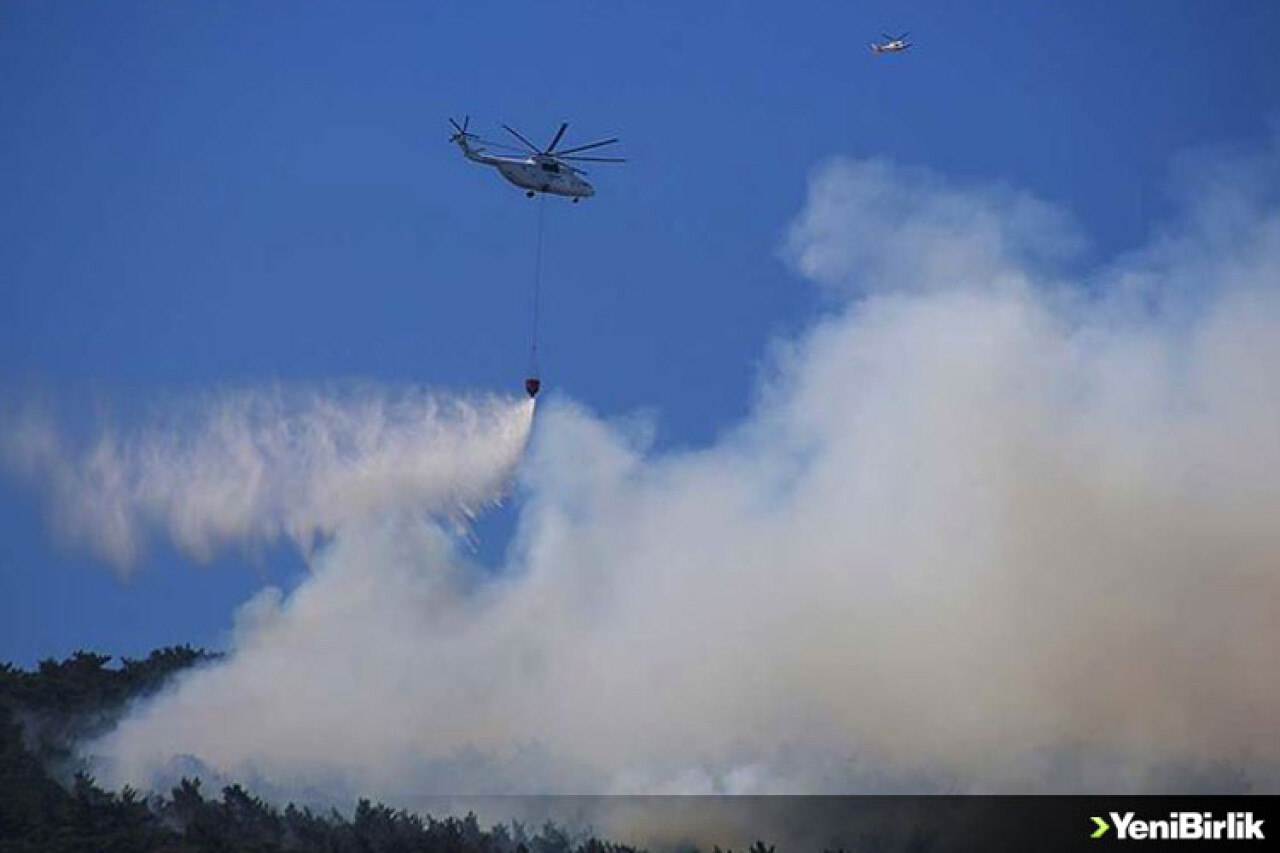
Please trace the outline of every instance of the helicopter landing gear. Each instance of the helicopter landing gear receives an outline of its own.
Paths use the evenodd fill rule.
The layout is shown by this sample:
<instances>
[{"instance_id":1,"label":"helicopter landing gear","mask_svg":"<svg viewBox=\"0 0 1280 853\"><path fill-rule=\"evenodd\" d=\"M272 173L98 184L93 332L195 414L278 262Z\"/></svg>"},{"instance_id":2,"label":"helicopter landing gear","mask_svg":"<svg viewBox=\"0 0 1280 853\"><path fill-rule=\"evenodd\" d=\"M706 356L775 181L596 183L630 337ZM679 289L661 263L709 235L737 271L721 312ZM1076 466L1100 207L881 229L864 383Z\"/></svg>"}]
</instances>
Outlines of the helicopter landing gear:
<instances>
[{"instance_id":1,"label":"helicopter landing gear","mask_svg":"<svg viewBox=\"0 0 1280 853\"><path fill-rule=\"evenodd\" d=\"M526 191L526 197L531 198L535 197L535 191L531 190L527 190L529 191Z\"/></svg>"},{"instance_id":2,"label":"helicopter landing gear","mask_svg":"<svg viewBox=\"0 0 1280 853\"><path fill-rule=\"evenodd\" d=\"M575 197L571 200L573 204L577 204L580 200L581 199L577 197Z\"/></svg>"}]
</instances>

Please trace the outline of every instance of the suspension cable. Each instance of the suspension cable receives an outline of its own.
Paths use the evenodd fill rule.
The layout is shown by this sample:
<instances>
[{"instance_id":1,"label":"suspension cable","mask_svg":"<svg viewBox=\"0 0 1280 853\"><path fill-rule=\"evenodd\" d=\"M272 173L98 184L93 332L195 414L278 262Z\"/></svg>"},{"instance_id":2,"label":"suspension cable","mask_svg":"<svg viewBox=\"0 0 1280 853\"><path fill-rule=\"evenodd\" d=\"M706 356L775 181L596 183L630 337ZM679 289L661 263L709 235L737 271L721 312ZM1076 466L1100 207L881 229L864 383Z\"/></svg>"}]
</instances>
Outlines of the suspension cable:
<instances>
[{"instance_id":1,"label":"suspension cable","mask_svg":"<svg viewBox=\"0 0 1280 853\"><path fill-rule=\"evenodd\" d=\"M538 346L541 280L542 276L543 244L545 212L545 194L539 194L538 205L533 296L532 313L532 324L530 354L530 370L531 378L538 379Z\"/></svg>"}]
</instances>

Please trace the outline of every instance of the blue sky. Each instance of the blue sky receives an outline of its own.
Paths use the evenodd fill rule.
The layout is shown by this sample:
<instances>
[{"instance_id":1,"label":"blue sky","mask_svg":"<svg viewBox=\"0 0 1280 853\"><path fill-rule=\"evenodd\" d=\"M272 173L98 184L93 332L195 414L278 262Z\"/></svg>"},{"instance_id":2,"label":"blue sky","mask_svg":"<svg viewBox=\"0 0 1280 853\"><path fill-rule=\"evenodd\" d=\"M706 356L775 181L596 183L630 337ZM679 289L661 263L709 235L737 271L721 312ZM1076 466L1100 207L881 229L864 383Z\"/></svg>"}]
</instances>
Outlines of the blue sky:
<instances>
[{"instance_id":1,"label":"blue sky","mask_svg":"<svg viewBox=\"0 0 1280 853\"><path fill-rule=\"evenodd\" d=\"M591 169L599 195L583 205L548 200L541 359L546 386L607 415L656 412L661 446L702 444L741 418L769 339L801 329L825 308L821 294L786 269L777 250L815 167L830 155L883 156L958 177L1008 182L1072 211L1090 237L1095 260L1139 244L1170 210L1169 171L1182 153L1209 146L1248 146L1269 138L1280 110L1280 8L1273 3L1083 2L1068 4L851 3L769 4L14 3L0 5L0 231L0 388L94 400L260 382L362 377L462 389L517 390L526 366L536 205L491 172L464 162L448 142L447 118L469 113L481 132L497 139L504 121L541 140L567 119L571 141L619 135L628 164ZM32 496L4 481L0 495L0 658L27 663L84 646L129 655L175 641L217 644L234 608L268 579L280 583L301 570L284 552L254 562L233 554L193 570L180 555L159 550L125 583L89 557L57 547ZM906 56L871 58L865 44L882 32L908 29L918 47ZM482 557L495 557L509 528L507 512L480 524Z\"/></svg>"}]
</instances>

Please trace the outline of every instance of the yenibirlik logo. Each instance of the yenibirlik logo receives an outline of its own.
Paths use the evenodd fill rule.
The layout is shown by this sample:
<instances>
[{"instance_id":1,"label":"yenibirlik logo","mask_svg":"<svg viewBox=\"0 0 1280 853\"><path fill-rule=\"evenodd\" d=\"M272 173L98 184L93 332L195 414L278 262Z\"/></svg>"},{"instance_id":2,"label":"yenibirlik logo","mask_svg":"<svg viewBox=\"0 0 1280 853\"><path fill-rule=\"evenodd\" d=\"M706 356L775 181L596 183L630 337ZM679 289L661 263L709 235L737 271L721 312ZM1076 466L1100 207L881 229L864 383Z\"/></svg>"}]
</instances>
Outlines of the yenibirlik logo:
<instances>
[{"instance_id":1,"label":"yenibirlik logo","mask_svg":"<svg viewBox=\"0 0 1280 853\"><path fill-rule=\"evenodd\" d=\"M1151 820L1137 819L1134 812L1108 812L1112 824L1097 815L1091 818L1096 828L1090 837L1095 839L1103 838L1114 823L1116 840L1264 840L1263 820L1254 818L1252 812L1229 812L1224 819L1214 819L1212 812L1171 812L1168 819Z\"/></svg>"}]
</instances>

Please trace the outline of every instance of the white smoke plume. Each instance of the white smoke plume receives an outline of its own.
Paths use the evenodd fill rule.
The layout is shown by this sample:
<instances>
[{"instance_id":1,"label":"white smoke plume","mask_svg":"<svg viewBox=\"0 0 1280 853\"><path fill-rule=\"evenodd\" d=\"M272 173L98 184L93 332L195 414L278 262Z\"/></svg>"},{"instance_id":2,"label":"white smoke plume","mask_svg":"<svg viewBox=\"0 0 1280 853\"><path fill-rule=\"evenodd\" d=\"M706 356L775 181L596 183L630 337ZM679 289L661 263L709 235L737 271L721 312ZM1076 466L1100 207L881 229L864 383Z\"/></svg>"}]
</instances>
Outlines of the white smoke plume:
<instances>
[{"instance_id":1,"label":"white smoke plume","mask_svg":"<svg viewBox=\"0 0 1280 853\"><path fill-rule=\"evenodd\" d=\"M92 746L110 779L147 785L195 758L207 769L292 790L352 790L407 804L429 794L546 792L1135 791L1277 787L1280 731L1280 389L1280 229L1273 156L1187 189L1184 214L1142 250L1090 272L1070 271L1084 242L1063 212L1010 188L964 187L931 173L882 162L833 161L817 172L784 254L839 302L830 316L796 340L780 343L749 419L707 448L669 454L565 401L544 406L522 473L520 526L507 566L478 579L436 523L394 511L406 500L469 501L485 493L458 464L455 484L349 496L342 478L315 492L292 466L256 468L264 499L243 507L237 498L145 491L148 517L189 519L195 544L289 528L333 533L311 559L313 575L288 597L268 588L239 612L235 645L225 661L191 674ZM114 528L70 512L71 523L92 539ZM111 497L112 477L75 481ZM377 512L317 511L350 500ZM179 471L188 467L182 444L164 456ZM230 501L237 523L211 523Z\"/></svg>"}]
</instances>

